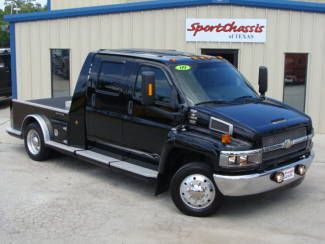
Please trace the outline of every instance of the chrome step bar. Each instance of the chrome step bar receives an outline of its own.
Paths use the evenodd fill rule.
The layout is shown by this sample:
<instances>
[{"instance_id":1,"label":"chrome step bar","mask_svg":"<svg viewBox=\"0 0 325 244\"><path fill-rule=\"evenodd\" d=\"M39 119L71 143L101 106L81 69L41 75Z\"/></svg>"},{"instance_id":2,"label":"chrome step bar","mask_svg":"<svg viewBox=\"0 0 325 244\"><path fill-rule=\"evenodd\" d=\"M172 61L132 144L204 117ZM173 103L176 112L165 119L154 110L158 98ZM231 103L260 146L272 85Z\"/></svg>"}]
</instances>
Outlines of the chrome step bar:
<instances>
[{"instance_id":1,"label":"chrome step bar","mask_svg":"<svg viewBox=\"0 0 325 244\"><path fill-rule=\"evenodd\" d=\"M69 146L59 143L58 143L51 140L44 143L52 148L57 149L71 153L72 153L79 158L84 158L98 163L103 164L107 167L111 167L114 168L135 174L146 178L156 179L158 176L158 171L154 170L127 162L102 154L95 152L91 150L85 150L78 148Z\"/></svg>"},{"instance_id":2,"label":"chrome step bar","mask_svg":"<svg viewBox=\"0 0 325 244\"><path fill-rule=\"evenodd\" d=\"M158 176L158 171L150 169L137 165L133 164L123 161L116 161L118 162L114 162L110 163L110 166L115 168L119 169L133 173L137 175L140 175L146 178L151 178L156 179Z\"/></svg>"},{"instance_id":3,"label":"chrome step bar","mask_svg":"<svg viewBox=\"0 0 325 244\"><path fill-rule=\"evenodd\" d=\"M51 141L45 141L45 144L50 147L56 149L57 149L68 152L73 154L77 151L82 149L74 147L68 146L64 144L60 143L50 140Z\"/></svg>"}]
</instances>

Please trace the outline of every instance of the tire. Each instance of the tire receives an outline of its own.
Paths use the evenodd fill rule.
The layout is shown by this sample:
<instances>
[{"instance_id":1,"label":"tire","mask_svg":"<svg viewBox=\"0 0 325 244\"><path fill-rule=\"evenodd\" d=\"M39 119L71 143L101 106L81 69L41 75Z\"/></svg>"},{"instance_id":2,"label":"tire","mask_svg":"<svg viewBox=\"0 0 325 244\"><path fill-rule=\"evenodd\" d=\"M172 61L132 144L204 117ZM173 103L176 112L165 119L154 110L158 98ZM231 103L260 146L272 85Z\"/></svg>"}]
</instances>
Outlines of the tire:
<instances>
[{"instance_id":1,"label":"tire","mask_svg":"<svg viewBox=\"0 0 325 244\"><path fill-rule=\"evenodd\" d=\"M211 168L207 165L203 163L189 163L177 170L173 177L171 181L171 196L174 203L180 211L189 216L202 217L210 216L216 212L222 204L223 198L222 194L219 191L214 181L212 176L212 172ZM189 190L189 184L190 186L192 182L194 184Z\"/></svg>"},{"instance_id":2,"label":"tire","mask_svg":"<svg viewBox=\"0 0 325 244\"><path fill-rule=\"evenodd\" d=\"M24 131L24 143L26 151L31 159L35 160L36 161L43 161L49 158L49 154L50 152L48 148L46 148L46 146L44 142L44 137L42 131L40 127L37 123L32 123L28 125L27 126Z\"/></svg>"}]
</instances>

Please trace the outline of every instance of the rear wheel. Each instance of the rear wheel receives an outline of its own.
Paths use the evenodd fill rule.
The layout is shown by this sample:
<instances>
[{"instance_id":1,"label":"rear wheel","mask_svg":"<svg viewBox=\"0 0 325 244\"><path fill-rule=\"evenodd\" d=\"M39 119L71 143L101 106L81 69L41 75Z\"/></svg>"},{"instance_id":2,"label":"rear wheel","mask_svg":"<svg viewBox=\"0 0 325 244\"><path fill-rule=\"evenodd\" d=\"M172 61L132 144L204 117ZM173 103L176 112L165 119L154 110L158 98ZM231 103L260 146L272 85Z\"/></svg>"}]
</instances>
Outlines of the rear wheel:
<instances>
[{"instance_id":1,"label":"rear wheel","mask_svg":"<svg viewBox=\"0 0 325 244\"><path fill-rule=\"evenodd\" d=\"M180 211L187 215L201 217L212 215L214 213L215 213L222 203L223 197L216 186L213 179L210 167L203 163L189 163L180 168L175 174L172 179L171 184L171 193L173 201Z\"/></svg>"},{"instance_id":2,"label":"rear wheel","mask_svg":"<svg viewBox=\"0 0 325 244\"><path fill-rule=\"evenodd\" d=\"M37 123L31 123L26 127L24 135L24 140L25 148L30 158L36 161L43 161L49 158L49 149L45 147L44 139L42 131L40 127Z\"/></svg>"}]
</instances>

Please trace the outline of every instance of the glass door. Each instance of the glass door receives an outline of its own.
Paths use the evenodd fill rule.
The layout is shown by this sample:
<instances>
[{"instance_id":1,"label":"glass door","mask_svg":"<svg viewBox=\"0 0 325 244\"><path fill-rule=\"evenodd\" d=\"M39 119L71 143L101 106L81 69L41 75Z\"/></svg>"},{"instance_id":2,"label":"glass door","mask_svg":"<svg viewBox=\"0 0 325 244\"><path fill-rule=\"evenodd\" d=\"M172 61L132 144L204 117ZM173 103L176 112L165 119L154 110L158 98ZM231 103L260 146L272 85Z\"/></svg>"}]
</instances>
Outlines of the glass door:
<instances>
[{"instance_id":1,"label":"glass door","mask_svg":"<svg viewBox=\"0 0 325 244\"><path fill-rule=\"evenodd\" d=\"M286 53L285 56L284 79L284 89L283 102L303 112L305 111L306 86L307 71L308 59L308 54L294 53Z\"/></svg>"}]
</instances>

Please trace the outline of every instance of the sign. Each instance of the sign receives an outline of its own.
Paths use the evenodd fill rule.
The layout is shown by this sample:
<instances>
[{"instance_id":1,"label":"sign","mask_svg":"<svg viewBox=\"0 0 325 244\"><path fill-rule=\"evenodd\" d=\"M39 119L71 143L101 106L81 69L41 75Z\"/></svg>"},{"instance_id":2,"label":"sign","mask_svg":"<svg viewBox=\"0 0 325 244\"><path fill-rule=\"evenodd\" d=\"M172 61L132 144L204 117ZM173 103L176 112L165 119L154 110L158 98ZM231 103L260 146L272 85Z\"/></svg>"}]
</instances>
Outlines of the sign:
<instances>
[{"instance_id":1,"label":"sign","mask_svg":"<svg viewBox=\"0 0 325 244\"><path fill-rule=\"evenodd\" d=\"M199 41L204 42L240 42L263 43L266 41L266 19L186 19L186 42L197 42Z\"/></svg>"},{"instance_id":2,"label":"sign","mask_svg":"<svg viewBox=\"0 0 325 244\"><path fill-rule=\"evenodd\" d=\"M191 69L191 66L187 65L179 65L175 67L176 70L181 71L187 71Z\"/></svg>"}]
</instances>

